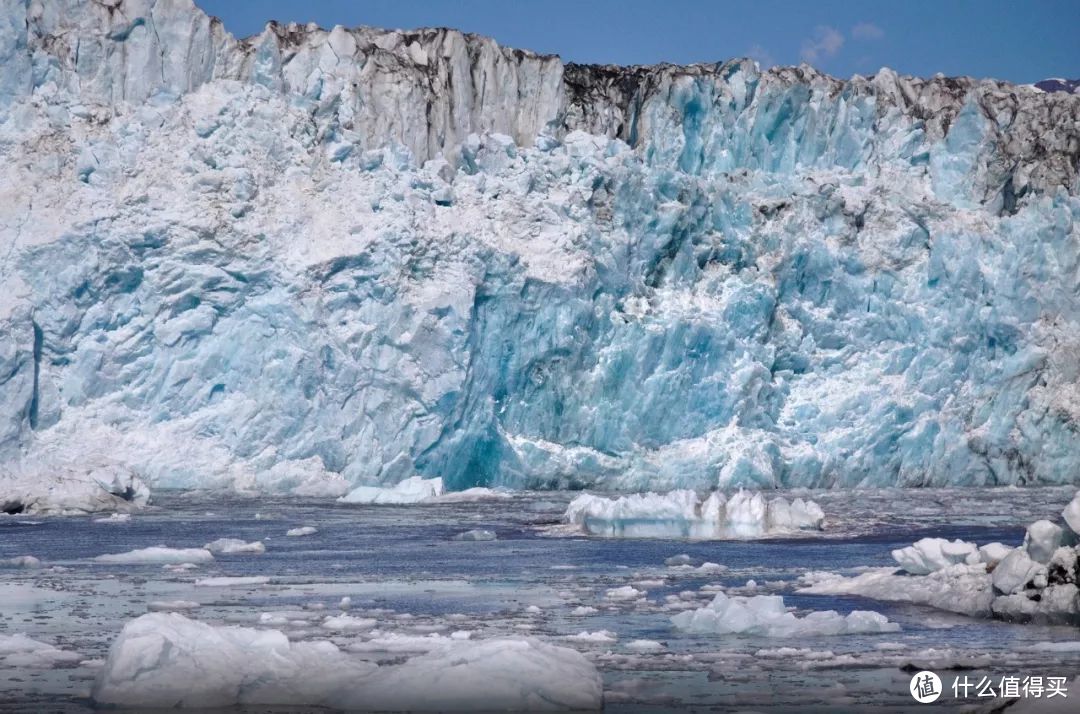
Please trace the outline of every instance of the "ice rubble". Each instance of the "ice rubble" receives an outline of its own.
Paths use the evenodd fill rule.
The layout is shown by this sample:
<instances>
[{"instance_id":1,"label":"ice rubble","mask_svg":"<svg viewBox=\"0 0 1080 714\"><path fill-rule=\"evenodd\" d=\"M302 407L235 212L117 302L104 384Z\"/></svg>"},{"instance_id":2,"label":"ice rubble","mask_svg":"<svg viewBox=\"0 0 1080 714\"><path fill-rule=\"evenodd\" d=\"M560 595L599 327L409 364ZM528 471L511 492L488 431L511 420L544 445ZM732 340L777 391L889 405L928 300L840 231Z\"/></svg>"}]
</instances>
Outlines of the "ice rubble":
<instances>
[{"instance_id":1,"label":"ice rubble","mask_svg":"<svg viewBox=\"0 0 1080 714\"><path fill-rule=\"evenodd\" d=\"M787 533L805 529L821 530L825 515L815 502L796 497L792 502L780 496L768 501L760 492L749 492L741 489L729 499L720 491L711 492L704 500L693 490L679 490L661 494L653 493L633 494L611 498L589 494L578 495L568 506L563 518L567 523L595 535L630 537L752 538L768 534Z\"/></svg>"},{"instance_id":2,"label":"ice rubble","mask_svg":"<svg viewBox=\"0 0 1080 714\"><path fill-rule=\"evenodd\" d=\"M0 471L0 514L74 514L133 510L144 506L150 501L150 491L138 476L123 464L114 461L90 458L86 460L77 459L71 462L49 459L29 465L25 464L5 473Z\"/></svg>"},{"instance_id":3,"label":"ice rubble","mask_svg":"<svg viewBox=\"0 0 1080 714\"><path fill-rule=\"evenodd\" d=\"M339 496L360 484L390 486L409 478L446 478L446 486L581 487L627 490L733 487L1065 483L1080 474L1076 356L1079 346L1076 148L1080 97L991 81L904 78L888 70L841 82L805 66L762 71L752 62L627 68L572 65L450 30L391 31L271 25L253 39L237 40L189 2L36 0L3 4L0 15L0 463L27 471L54 452L78 461L112 455L152 487L209 487ZM0 493L15 492L5 472Z\"/></svg>"},{"instance_id":4,"label":"ice rubble","mask_svg":"<svg viewBox=\"0 0 1080 714\"><path fill-rule=\"evenodd\" d=\"M360 504L397 505L418 503L431 500L445 492L442 478L424 479L417 477L410 477L391 487L360 486L354 489L344 496L337 499L339 503Z\"/></svg>"},{"instance_id":5,"label":"ice rubble","mask_svg":"<svg viewBox=\"0 0 1080 714\"><path fill-rule=\"evenodd\" d=\"M893 556L908 575L899 574L890 568L871 569L852 577L828 573L812 573L804 576L802 592L822 594L854 594L884 600L914 602L969 615L992 616L1013 620L1062 621L1080 624L1080 534L1071 516L1080 511L1079 491L1062 513L1064 527L1047 520L1037 521L1029 526L1022 544L1014 549L995 542L978 548L975 544L941 539L923 539L909 547L893 551Z\"/></svg>"},{"instance_id":6,"label":"ice rubble","mask_svg":"<svg viewBox=\"0 0 1080 714\"><path fill-rule=\"evenodd\" d=\"M111 646L108 657L94 685L93 698L98 704L142 707L187 708L268 705L319 706L350 710L593 710L601 705L601 680L594 666L576 651L531 640L497 639L474 642L460 639L394 666L377 666L348 654L329 641L292 642L280 631L204 624L177 614L149 613L128 623Z\"/></svg>"},{"instance_id":7,"label":"ice rubble","mask_svg":"<svg viewBox=\"0 0 1080 714\"><path fill-rule=\"evenodd\" d=\"M786 608L782 597L773 595L733 596L720 592L704 607L679 613L670 619L679 628L693 632L713 634L736 634L775 637L799 638L803 637L895 632L901 628L879 613L855 610L845 616L831 610L811 612L799 618Z\"/></svg>"}]
</instances>

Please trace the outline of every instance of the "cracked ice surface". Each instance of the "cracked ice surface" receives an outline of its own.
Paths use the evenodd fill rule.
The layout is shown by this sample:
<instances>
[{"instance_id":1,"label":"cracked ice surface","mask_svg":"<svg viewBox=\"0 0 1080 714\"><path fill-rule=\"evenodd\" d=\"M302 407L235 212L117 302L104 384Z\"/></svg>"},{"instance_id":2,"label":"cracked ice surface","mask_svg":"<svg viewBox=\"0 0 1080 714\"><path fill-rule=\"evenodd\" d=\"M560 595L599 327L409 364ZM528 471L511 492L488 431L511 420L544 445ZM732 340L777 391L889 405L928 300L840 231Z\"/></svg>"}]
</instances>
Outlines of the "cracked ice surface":
<instances>
[{"instance_id":1,"label":"cracked ice surface","mask_svg":"<svg viewBox=\"0 0 1080 714\"><path fill-rule=\"evenodd\" d=\"M85 3L52 1L4 4L0 47L0 458L17 476L49 478L48 464L109 457L152 487L214 487L340 497L355 488L442 477L450 491L475 486L653 489L732 487L1066 483L1080 475L1078 363L1080 324L1075 149L1080 97L976 80L917 80L888 72L841 82L802 67L761 72L751 63L626 69L573 66L449 31L394 32L274 26L250 41L238 41L186 1Z\"/></svg>"}]
</instances>

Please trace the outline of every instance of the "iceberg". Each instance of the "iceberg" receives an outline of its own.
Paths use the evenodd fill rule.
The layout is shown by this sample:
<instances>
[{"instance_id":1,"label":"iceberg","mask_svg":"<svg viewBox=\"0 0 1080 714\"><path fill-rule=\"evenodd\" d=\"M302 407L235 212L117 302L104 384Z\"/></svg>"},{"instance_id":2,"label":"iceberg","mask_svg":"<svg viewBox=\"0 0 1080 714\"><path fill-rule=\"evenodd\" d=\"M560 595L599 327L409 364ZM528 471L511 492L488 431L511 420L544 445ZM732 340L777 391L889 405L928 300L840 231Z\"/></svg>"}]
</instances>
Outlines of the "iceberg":
<instances>
[{"instance_id":1,"label":"iceberg","mask_svg":"<svg viewBox=\"0 0 1080 714\"><path fill-rule=\"evenodd\" d=\"M991 579L984 564L966 565L961 563L935 570L923 576L898 575L894 568L873 568L854 576L848 577L833 573L811 573L803 576L799 593L830 595L855 595L884 601L903 602L929 606L942 610L966 615L986 617L991 615L994 596Z\"/></svg>"},{"instance_id":2,"label":"iceberg","mask_svg":"<svg viewBox=\"0 0 1080 714\"><path fill-rule=\"evenodd\" d=\"M731 597L720 591L708 606L679 613L670 619L676 627L693 632L722 635L731 634L770 637L802 638L806 637L896 632L901 628L879 613L855 610L845 616L831 610L811 612L800 618L786 608L781 596L759 595L748 597L737 596Z\"/></svg>"},{"instance_id":3,"label":"iceberg","mask_svg":"<svg viewBox=\"0 0 1080 714\"><path fill-rule=\"evenodd\" d=\"M201 708L265 705L329 708L343 710L523 710L592 710L600 708L602 693L600 677L595 667L576 651L528 639L457 640L396 665L381 667L353 656L328 641L292 642L279 630L207 625L175 613L150 613L127 623L113 644L92 691L97 705L166 708Z\"/></svg>"},{"instance_id":4,"label":"iceberg","mask_svg":"<svg viewBox=\"0 0 1080 714\"><path fill-rule=\"evenodd\" d=\"M807 66L762 69L750 60L628 68L574 64L444 28L416 32L272 23L254 37L239 40L188 0L33 1L0 5L0 502L5 510L106 510L124 506L128 486L54 504L38 484L60 484L65 474L40 465L111 459L150 488L210 488L319 497L442 477L447 488L567 488L625 492L748 488L1064 484L1080 479L1080 299L1076 146L1080 96L991 80L906 77L890 71L838 80Z\"/></svg>"},{"instance_id":5,"label":"iceberg","mask_svg":"<svg viewBox=\"0 0 1080 714\"><path fill-rule=\"evenodd\" d=\"M633 494L611 498L589 494L578 495L567 508L563 518L568 524L590 534L617 537L734 538L751 538L807 530L821 530L824 522L824 513L816 503L797 498L790 502L781 496L767 501L761 493L746 492L741 489L728 500L722 492L717 491L702 499L695 491L679 490L661 494L653 493Z\"/></svg>"}]
</instances>

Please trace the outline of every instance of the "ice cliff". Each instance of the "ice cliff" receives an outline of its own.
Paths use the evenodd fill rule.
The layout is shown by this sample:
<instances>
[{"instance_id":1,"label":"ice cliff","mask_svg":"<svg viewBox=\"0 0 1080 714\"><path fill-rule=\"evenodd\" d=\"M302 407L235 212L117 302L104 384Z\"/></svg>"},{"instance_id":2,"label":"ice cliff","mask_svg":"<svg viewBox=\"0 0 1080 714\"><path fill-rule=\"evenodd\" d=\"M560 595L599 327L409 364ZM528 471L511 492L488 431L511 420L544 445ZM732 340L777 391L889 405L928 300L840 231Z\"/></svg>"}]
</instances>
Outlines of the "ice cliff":
<instances>
[{"instance_id":1,"label":"ice cliff","mask_svg":"<svg viewBox=\"0 0 1080 714\"><path fill-rule=\"evenodd\" d=\"M572 65L450 30L391 31L270 25L258 36L239 41L186 0L13 0L0 9L0 464L26 482L95 458L117 463L153 486L206 486L341 493L356 485L442 477L451 489L479 485L655 489L754 486L1080 482L1080 96L991 81L902 78L889 70L841 82L805 66L761 71L752 62L624 68Z\"/></svg>"}]
</instances>

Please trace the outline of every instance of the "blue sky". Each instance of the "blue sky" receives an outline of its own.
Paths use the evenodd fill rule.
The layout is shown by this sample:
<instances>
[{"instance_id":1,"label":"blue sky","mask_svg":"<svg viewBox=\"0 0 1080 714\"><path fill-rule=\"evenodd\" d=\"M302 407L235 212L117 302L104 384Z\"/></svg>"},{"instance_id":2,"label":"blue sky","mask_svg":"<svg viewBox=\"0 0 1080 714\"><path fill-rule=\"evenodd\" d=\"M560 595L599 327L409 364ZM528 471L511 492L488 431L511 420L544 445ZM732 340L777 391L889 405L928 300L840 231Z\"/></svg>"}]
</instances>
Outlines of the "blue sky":
<instances>
[{"instance_id":1,"label":"blue sky","mask_svg":"<svg viewBox=\"0 0 1080 714\"><path fill-rule=\"evenodd\" d=\"M505 45L559 55L568 61L628 64L713 61L748 55L765 64L795 64L805 61L837 77L873 73L883 65L904 73L926 76L939 72L1029 82L1053 76L1080 77L1080 0L980 0L910 0L906 2L860 2L839 0L728 2L671 0L195 0L204 10L223 19L227 28L238 36L256 34L268 20L314 22L328 28L336 24L406 28L446 26L490 36Z\"/></svg>"}]
</instances>

